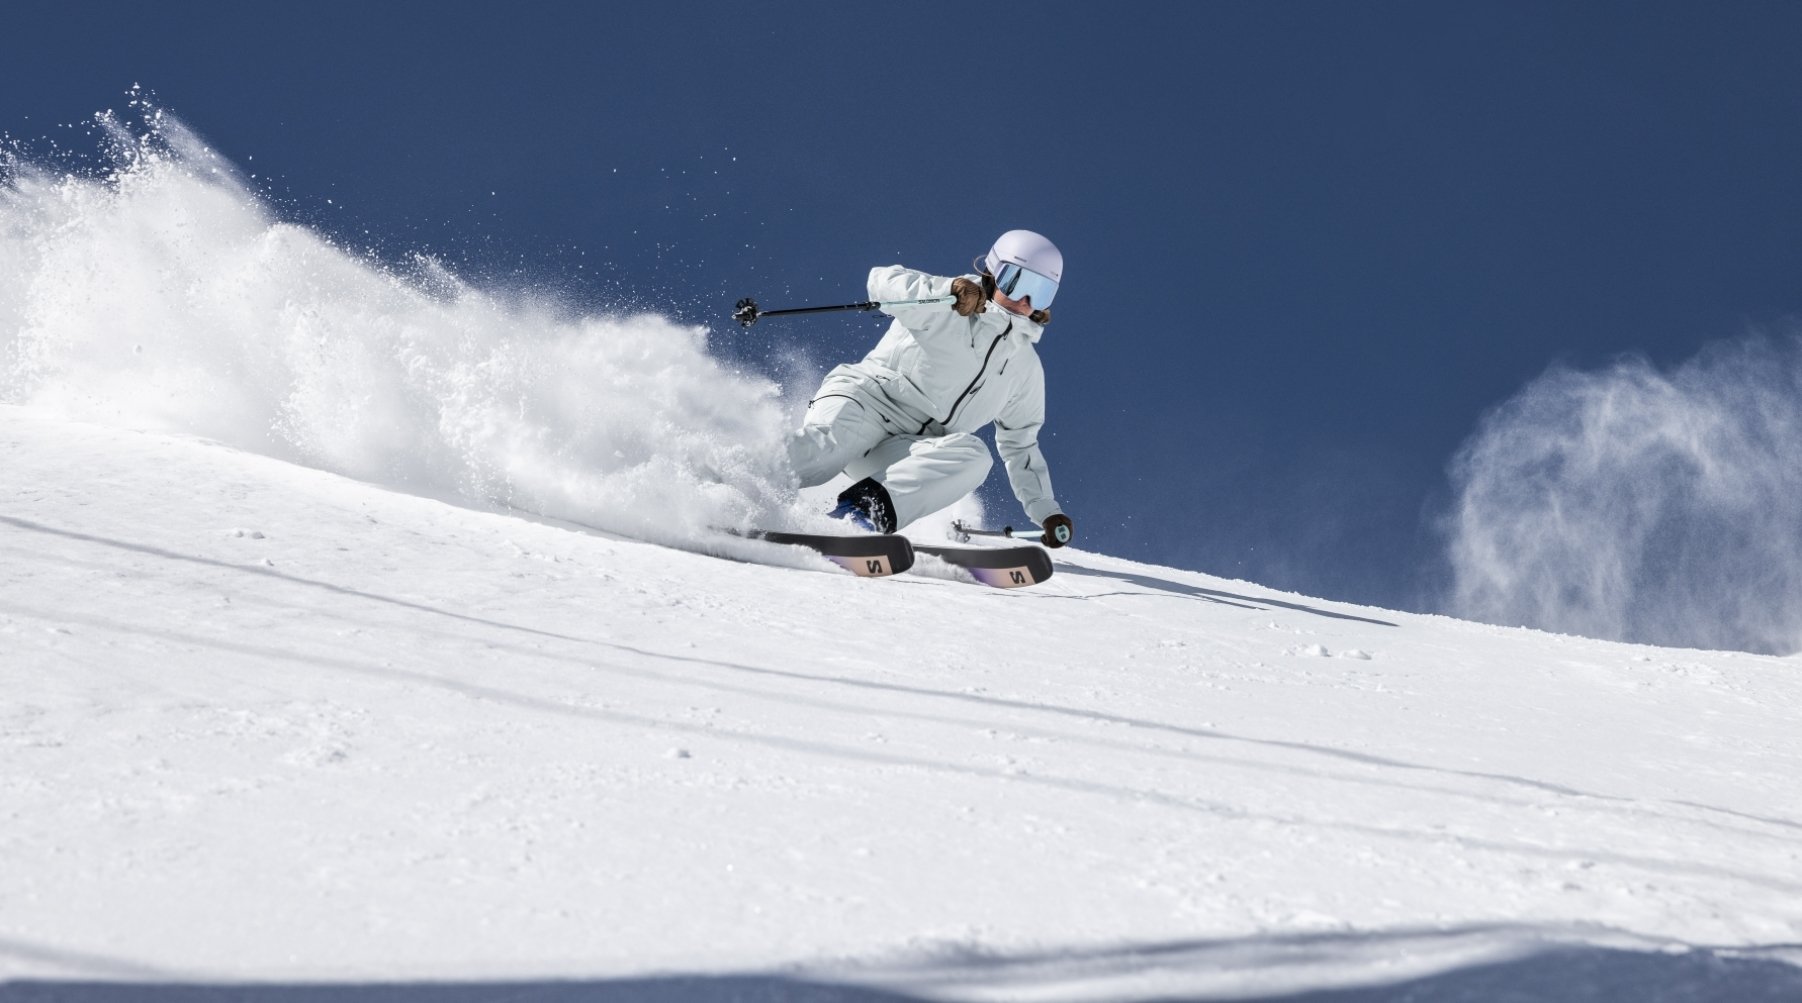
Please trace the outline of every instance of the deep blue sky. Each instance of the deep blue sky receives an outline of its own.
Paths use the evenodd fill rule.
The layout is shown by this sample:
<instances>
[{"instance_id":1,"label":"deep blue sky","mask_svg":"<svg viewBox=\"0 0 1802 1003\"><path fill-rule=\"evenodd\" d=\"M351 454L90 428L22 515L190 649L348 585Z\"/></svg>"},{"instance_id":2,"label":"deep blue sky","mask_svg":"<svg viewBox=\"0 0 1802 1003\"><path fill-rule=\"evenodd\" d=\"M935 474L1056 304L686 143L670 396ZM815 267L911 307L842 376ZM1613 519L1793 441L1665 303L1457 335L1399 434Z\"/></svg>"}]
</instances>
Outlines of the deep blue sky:
<instances>
[{"instance_id":1,"label":"deep blue sky","mask_svg":"<svg viewBox=\"0 0 1802 1003\"><path fill-rule=\"evenodd\" d=\"M955 273L1005 228L1038 228L1066 251L1066 283L1044 344L1050 411L1046 444L1060 494L1087 547L1344 598L1428 605L1438 547L1429 518L1446 493L1444 466L1481 415L1557 359L1587 365L1632 350L1669 363L1712 341L1802 312L1802 4L1739 2L963 4L9 4L0 74L0 132L60 136L139 82L227 156L270 179L283 213L395 254L429 248L486 281L553 286L582 306L652 308L717 325L720 351L754 362L798 346L823 364L857 358L881 331L872 318L769 321L742 335L724 320L735 298L755 294L766 307L860 300L867 267L892 262ZM984 493L1001 519L1020 519L999 472Z\"/></svg>"}]
</instances>

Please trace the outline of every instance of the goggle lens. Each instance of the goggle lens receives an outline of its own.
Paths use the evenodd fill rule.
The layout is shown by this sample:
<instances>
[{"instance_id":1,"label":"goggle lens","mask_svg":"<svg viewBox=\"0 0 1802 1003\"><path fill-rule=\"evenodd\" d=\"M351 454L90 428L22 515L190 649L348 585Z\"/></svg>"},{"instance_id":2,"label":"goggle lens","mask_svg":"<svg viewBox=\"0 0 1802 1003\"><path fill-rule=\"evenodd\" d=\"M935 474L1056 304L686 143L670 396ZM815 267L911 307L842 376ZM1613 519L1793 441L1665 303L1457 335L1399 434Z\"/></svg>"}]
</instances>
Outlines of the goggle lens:
<instances>
[{"instance_id":1,"label":"goggle lens","mask_svg":"<svg viewBox=\"0 0 1802 1003\"><path fill-rule=\"evenodd\" d=\"M1029 300L1035 309L1048 309L1054 298L1058 288L1057 282L1043 275L1012 263L1003 263L995 276L997 289L1011 300Z\"/></svg>"}]
</instances>

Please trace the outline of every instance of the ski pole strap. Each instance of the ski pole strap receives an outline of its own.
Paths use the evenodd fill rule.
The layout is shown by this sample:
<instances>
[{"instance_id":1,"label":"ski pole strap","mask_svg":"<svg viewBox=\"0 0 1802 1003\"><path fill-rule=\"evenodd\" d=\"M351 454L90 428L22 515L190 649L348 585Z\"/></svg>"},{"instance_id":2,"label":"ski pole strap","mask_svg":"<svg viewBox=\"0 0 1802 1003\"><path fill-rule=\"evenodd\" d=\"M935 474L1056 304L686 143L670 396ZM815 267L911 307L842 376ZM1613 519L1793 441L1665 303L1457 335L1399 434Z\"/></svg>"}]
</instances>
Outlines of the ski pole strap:
<instances>
[{"instance_id":1,"label":"ski pole strap","mask_svg":"<svg viewBox=\"0 0 1802 1003\"><path fill-rule=\"evenodd\" d=\"M839 305L763 310L749 297L739 300L732 317L747 328L764 316L792 315L847 311L866 311L889 308L955 302L955 296L948 296L892 301L870 301Z\"/></svg>"}]
</instances>

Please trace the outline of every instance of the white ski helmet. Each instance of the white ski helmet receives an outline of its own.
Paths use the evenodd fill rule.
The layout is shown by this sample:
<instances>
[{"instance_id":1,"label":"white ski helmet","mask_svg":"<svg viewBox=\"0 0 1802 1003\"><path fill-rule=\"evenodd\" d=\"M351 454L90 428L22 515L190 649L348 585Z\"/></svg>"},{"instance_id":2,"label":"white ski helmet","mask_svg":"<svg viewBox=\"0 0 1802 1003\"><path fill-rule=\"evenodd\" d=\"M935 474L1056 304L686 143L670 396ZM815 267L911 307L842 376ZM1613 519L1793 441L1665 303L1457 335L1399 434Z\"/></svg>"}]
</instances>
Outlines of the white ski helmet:
<instances>
[{"instance_id":1,"label":"white ski helmet","mask_svg":"<svg viewBox=\"0 0 1802 1003\"><path fill-rule=\"evenodd\" d=\"M997 239L984 260L985 271L996 279L997 285L1004 294L1016 299L1030 298L1035 309L1048 309L1061 280L1063 257L1057 247L1047 238L1033 231L1019 229L1006 232Z\"/></svg>"}]
</instances>

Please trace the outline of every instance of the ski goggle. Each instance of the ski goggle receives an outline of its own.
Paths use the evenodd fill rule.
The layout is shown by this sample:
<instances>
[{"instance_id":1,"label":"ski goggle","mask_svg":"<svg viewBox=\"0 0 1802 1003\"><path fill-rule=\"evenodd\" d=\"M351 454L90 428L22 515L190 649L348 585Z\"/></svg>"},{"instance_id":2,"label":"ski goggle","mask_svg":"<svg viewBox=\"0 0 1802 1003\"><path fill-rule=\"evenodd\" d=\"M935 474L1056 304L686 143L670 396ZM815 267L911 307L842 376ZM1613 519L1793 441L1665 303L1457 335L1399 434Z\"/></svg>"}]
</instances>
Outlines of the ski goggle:
<instances>
[{"instance_id":1,"label":"ski goggle","mask_svg":"<svg viewBox=\"0 0 1802 1003\"><path fill-rule=\"evenodd\" d=\"M1054 298L1058 288L1058 282L1038 273L1013 263L1003 263L995 276L996 287L1001 293L1014 300L1030 299L1032 306L1038 310L1048 309Z\"/></svg>"}]
</instances>

